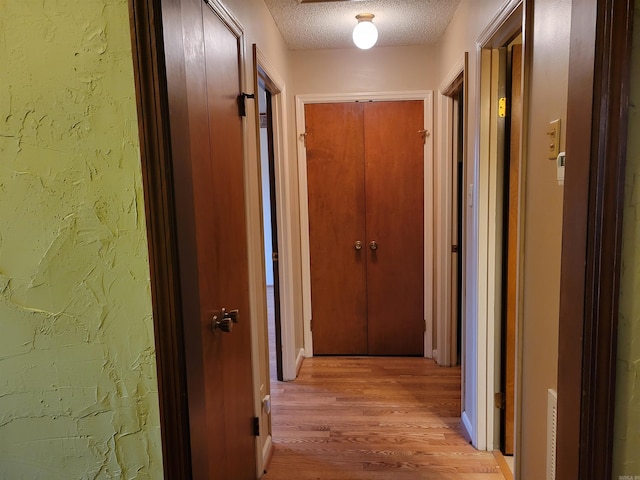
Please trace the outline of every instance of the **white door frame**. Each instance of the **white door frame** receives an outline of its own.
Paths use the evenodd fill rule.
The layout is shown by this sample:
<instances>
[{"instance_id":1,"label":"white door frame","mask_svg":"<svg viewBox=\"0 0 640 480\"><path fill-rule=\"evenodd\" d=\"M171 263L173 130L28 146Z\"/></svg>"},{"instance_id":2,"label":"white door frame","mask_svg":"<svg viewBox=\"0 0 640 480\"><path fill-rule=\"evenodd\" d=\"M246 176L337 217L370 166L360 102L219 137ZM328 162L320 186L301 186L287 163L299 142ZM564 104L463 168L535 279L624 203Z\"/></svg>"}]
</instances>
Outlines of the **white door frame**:
<instances>
[{"instance_id":1,"label":"white door frame","mask_svg":"<svg viewBox=\"0 0 640 480\"><path fill-rule=\"evenodd\" d=\"M469 280L468 286L475 291L470 295L467 312L477 312L477 318L467 318L467 335L471 335L477 347L474 364L477 389L475 393L475 419L467 417L473 445L480 450L493 450L499 446L499 410L495 408L495 394L500 391L501 275L498 255L501 248L500 239L496 237L496 222L502 220L496 217L496 210L499 199L496 194L498 169L494 156L497 139L492 122L489 95L483 95L490 89L491 81L491 48L506 44L513 32L519 28L525 33L524 0L507 0L477 39L476 44L476 93L477 115L475 119L475 152L473 170L474 188L472 201L475 207L472 211L473 234L477 242L468 258L470 262L476 260L477 276ZM517 322L517 333L516 358L519 366L521 353L521 316L519 311ZM519 373L517 373L515 408L518 416L521 402ZM526 105L526 89L523 89L523 98ZM522 298L520 294L518 301L521 307ZM519 446L516 434L516 452ZM521 189L521 203L524 189ZM524 148L522 154L524 166ZM474 358L468 364L473 365ZM525 130L523 125L523 139Z\"/></svg>"},{"instance_id":2,"label":"white door frame","mask_svg":"<svg viewBox=\"0 0 640 480\"><path fill-rule=\"evenodd\" d=\"M285 102L287 96L287 92L285 83L277 72L271 65L260 49L255 48L257 66L263 71L278 91L272 92L272 112L275 182L277 234L278 238L279 255L278 260L280 295L282 358L283 380L288 381L296 379L295 333L294 318L294 302L295 296L293 280L294 276L293 268L294 262L293 255L292 200L292 195L290 187L292 174L288 157L288 150L285 144L285 133L288 129ZM259 358L256 354L256 360L259 366Z\"/></svg>"},{"instance_id":3,"label":"white door frame","mask_svg":"<svg viewBox=\"0 0 640 480\"><path fill-rule=\"evenodd\" d=\"M271 92L276 204L277 237L279 249L278 269L280 297L282 360L283 379L287 381L296 379L296 369L294 311L294 284L293 259L292 196L291 181L292 175L285 140L285 134L288 128L285 102L287 97L286 83L255 44L253 90L257 97L258 89L258 67L263 71L276 91ZM260 171L260 167L254 164L256 158L260 160L260 130L258 125L259 115L258 99L254 101L255 107L256 137L256 157L246 160L245 171L253 174L257 177L252 183L255 187L249 187L252 205L260 205L260 209L249 209L252 228L249 240L249 252L254 252L250 262L250 293L252 300L252 359L255 413L257 417L263 418L263 398L270 393L270 389L265 382L269 382L268 347L265 275L264 234ZM271 436L265 428L267 433L262 446L257 438L257 477L261 475L268 458L273 454L273 444ZM262 367L266 360L267 379L263 381L261 377ZM260 269L251 265L261 265ZM260 230L256 231L258 225Z\"/></svg>"},{"instance_id":4,"label":"white door frame","mask_svg":"<svg viewBox=\"0 0 640 480\"><path fill-rule=\"evenodd\" d=\"M296 121L300 210L301 238L304 333L304 355L310 358L313 354L313 342L311 328L311 291L308 202L306 159L306 150L304 142L305 122L304 108L306 104L319 103L338 103L360 101L381 101L420 100L424 102L424 128L427 132L424 149L424 317L425 321L424 350L425 357L432 358L433 306L433 245L434 241L433 220L434 213L433 190L433 92L429 90L422 91L392 92L374 92L364 93L301 95L296 96Z\"/></svg>"},{"instance_id":5,"label":"white door frame","mask_svg":"<svg viewBox=\"0 0 640 480\"><path fill-rule=\"evenodd\" d=\"M451 237L451 223L454 213L452 209L453 176L451 169L454 152L453 99L450 95L461 76L462 78L465 105L467 103L468 79L468 53L466 52L445 77L438 90L438 109L439 119L438 152L434 170L435 180L435 260L435 291L434 312L436 321L437 343L432 355L440 366L453 366L456 361L451 343L452 333L455 326L452 317L452 272L451 247L453 239ZM463 131L458 134L465 136L465 152L463 152L463 162L466 166L467 125L466 106ZM459 248L459 256L463 259L463 251ZM464 338L464 328L461 334ZM464 307L462 313L464 319Z\"/></svg>"}]
</instances>

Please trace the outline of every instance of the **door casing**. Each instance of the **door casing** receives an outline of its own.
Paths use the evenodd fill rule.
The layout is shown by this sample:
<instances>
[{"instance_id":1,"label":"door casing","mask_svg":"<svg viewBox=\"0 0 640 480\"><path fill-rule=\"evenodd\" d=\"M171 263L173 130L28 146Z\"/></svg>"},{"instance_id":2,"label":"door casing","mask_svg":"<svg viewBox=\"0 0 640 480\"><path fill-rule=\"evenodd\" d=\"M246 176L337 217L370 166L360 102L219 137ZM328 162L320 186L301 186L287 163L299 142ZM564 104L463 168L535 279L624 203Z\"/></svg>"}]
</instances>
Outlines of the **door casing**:
<instances>
[{"instance_id":1,"label":"door casing","mask_svg":"<svg viewBox=\"0 0 640 480\"><path fill-rule=\"evenodd\" d=\"M424 347L425 357L432 358L433 309L433 204L433 92L428 90L422 91L308 95L296 95L296 121L298 165L301 234L303 309L304 315L304 352L307 357L313 356L313 342L311 328L311 285L309 239L309 222L306 159L306 152L304 142L305 123L304 108L305 104L318 103L335 103L363 101L420 100L424 102L424 128L427 132L424 148L424 284L424 312L425 324Z\"/></svg>"},{"instance_id":2,"label":"door casing","mask_svg":"<svg viewBox=\"0 0 640 480\"><path fill-rule=\"evenodd\" d=\"M294 271L293 228L291 222L293 208L291 195L289 194L292 174L284 137L288 129L287 117L285 109L285 100L287 96L287 88L284 81L261 50L254 43L253 47L254 65L254 91L258 92L258 68L268 77L272 90L272 113L275 180L276 186L276 200L278 232L280 287L281 328L283 380L288 381L295 379L298 366L302 358L302 352L296 352L295 345L294 304L295 300ZM258 122L259 115L257 102L255 102L256 120ZM257 143L259 146L259 128L256 128L257 137ZM259 369L259 363L254 368Z\"/></svg>"},{"instance_id":3,"label":"door casing","mask_svg":"<svg viewBox=\"0 0 640 480\"><path fill-rule=\"evenodd\" d=\"M495 405L495 393L500 391L500 377L501 355L500 342L501 326L500 321L501 299L501 247L502 239L495 212L502 204L495 188L500 166L492 156L496 149L497 141L495 120L491 116L491 93L497 93L497 85L492 85L492 49L506 46L521 30L523 35L523 112L521 164L521 172L526 171L526 146L528 82L529 33L533 24L532 2L523 0L511 0L489 23L477 40L476 58L478 67L476 71L477 112L474 148L477 154L471 167L472 174L468 179L473 186L470 201L473 206L471 222L471 232L467 234L467 243L472 245L467 257L469 263L476 262L475 278L467 278L467 317L477 311L477 321L467 319L466 344L475 345L475 350L465 352L471 356L468 363L476 369L477 391L468 393L475 396L470 400L475 406L475 418L470 418L463 412L463 424L468 431L475 447L481 450L495 450L499 441L499 412ZM520 449L519 423L521 390L522 313L522 283L519 278L518 284L517 315L515 408L516 412L516 452ZM524 212L524 187L521 181L519 212ZM519 219L519 239L524 238L524 218ZM518 476L519 460L516 455L516 476ZM518 275L523 275L519 264Z\"/></svg>"}]
</instances>

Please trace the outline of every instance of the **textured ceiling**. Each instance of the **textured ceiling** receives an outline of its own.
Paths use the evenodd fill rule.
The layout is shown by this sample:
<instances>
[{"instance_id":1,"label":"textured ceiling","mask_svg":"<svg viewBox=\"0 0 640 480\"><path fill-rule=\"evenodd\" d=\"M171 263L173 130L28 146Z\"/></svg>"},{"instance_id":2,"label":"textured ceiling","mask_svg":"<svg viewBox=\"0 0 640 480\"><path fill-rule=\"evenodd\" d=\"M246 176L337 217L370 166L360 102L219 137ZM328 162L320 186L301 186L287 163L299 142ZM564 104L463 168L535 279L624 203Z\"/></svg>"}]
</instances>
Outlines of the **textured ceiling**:
<instances>
[{"instance_id":1,"label":"textured ceiling","mask_svg":"<svg viewBox=\"0 0 640 480\"><path fill-rule=\"evenodd\" d=\"M355 16L360 13L371 13L375 15L374 22L379 32L378 46L433 44L437 42L451 19L460 0L352 0L303 3L299 0L264 0L290 49L295 50L329 48L349 48L354 47L351 36L353 29L357 22Z\"/></svg>"}]
</instances>

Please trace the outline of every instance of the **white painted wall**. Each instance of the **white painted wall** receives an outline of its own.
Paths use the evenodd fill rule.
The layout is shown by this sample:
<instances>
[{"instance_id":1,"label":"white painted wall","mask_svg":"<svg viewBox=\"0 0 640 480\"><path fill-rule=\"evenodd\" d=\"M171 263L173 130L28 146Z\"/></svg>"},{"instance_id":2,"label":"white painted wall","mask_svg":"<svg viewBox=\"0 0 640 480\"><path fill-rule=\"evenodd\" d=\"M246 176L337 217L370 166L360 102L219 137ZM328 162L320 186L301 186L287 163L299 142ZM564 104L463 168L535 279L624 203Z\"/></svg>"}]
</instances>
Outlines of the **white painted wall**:
<instances>
[{"instance_id":1,"label":"white painted wall","mask_svg":"<svg viewBox=\"0 0 640 480\"><path fill-rule=\"evenodd\" d=\"M432 46L405 46L403 47L378 47L364 51L357 48L290 52L291 66L293 73L293 95L306 94L323 94L428 90L432 90L437 87L437 48Z\"/></svg>"}]
</instances>

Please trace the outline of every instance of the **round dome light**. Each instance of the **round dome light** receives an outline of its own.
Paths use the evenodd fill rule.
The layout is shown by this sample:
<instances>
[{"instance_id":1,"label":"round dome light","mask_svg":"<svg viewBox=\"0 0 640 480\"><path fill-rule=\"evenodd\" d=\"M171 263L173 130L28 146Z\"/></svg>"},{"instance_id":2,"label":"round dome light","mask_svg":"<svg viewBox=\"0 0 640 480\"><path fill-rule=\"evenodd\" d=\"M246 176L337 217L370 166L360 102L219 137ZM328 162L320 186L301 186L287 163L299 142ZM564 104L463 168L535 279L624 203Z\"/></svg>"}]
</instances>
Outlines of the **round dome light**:
<instances>
[{"instance_id":1,"label":"round dome light","mask_svg":"<svg viewBox=\"0 0 640 480\"><path fill-rule=\"evenodd\" d=\"M371 14L360 14L356 16L358 22L353 31L353 40L356 46L361 49L369 49L374 46L378 38L378 32L376 26L371 22L375 15Z\"/></svg>"}]
</instances>

